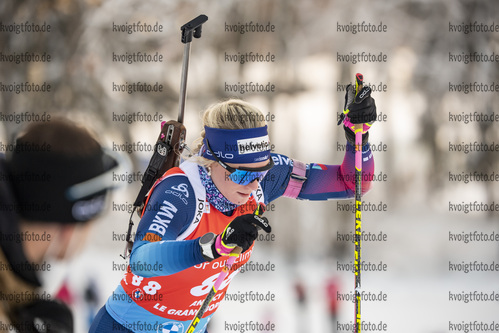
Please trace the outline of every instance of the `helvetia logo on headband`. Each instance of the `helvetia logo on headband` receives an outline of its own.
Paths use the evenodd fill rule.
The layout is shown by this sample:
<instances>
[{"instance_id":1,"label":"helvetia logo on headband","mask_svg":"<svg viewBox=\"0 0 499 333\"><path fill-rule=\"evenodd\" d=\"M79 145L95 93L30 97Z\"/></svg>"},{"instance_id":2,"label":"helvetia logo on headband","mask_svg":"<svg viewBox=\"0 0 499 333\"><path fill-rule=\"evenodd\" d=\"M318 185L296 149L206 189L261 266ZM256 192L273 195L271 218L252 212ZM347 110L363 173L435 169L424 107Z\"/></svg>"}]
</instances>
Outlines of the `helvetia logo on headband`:
<instances>
[{"instance_id":1,"label":"helvetia logo on headband","mask_svg":"<svg viewBox=\"0 0 499 333\"><path fill-rule=\"evenodd\" d=\"M259 137L237 140L238 152L241 155L260 152L264 152L270 150L271 147L268 135Z\"/></svg>"}]
</instances>

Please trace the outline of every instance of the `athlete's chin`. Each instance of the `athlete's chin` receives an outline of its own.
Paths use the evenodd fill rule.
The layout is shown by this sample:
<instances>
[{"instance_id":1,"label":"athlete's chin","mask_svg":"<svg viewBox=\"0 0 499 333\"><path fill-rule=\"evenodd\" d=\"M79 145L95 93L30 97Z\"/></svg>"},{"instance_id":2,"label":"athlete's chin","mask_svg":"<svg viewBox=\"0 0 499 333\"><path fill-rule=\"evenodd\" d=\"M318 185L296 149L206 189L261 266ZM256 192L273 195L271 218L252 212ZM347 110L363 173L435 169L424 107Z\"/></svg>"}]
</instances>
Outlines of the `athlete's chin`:
<instances>
[{"instance_id":1,"label":"athlete's chin","mask_svg":"<svg viewBox=\"0 0 499 333\"><path fill-rule=\"evenodd\" d=\"M249 200L251 193L247 194L242 192L236 192L233 198L232 202L238 205L240 205L244 204Z\"/></svg>"}]
</instances>

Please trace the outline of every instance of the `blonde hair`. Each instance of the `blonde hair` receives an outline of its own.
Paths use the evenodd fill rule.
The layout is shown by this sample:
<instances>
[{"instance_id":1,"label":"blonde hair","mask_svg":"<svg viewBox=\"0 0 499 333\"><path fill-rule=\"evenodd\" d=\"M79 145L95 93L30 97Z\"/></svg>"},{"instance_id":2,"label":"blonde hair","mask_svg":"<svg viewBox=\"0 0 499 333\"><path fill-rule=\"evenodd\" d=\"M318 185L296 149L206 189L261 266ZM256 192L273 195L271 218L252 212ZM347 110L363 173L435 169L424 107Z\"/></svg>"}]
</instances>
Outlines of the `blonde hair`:
<instances>
[{"instance_id":1,"label":"blonde hair","mask_svg":"<svg viewBox=\"0 0 499 333\"><path fill-rule=\"evenodd\" d=\"M202 117L203 127L206 126L214 128L227 129L244 129L262 127L266 125L265 118L262 112L253 105L245 101L238 99L230 99L209 106L204 112ZM213 161L197 155L201 148L205 137L205 130L203 129L200 134L201 136L193 142L193 147L192 152L194 156L190 157L189 160L204 166L208 166L215 161Z\"/></svg>"}]
</instances>

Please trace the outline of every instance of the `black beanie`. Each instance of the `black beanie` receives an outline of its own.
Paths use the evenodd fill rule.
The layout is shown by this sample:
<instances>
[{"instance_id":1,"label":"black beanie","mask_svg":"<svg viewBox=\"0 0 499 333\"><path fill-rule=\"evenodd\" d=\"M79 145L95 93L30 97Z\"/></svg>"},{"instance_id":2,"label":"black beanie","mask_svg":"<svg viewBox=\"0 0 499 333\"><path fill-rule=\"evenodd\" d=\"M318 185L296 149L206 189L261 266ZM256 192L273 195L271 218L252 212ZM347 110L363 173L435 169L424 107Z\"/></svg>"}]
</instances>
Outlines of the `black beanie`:
<instances>
[{"instance_id":1,"label":"black beanie","mask_svg":"<svg viewBox=\"0 0 499 333\"><path fill-rule=\"evenodd\" d=\"M107 154L99 147L90 153L83 154L54 151L50 144L26 142L21 138L16 141L16 145L8 161L9 174L17 203L17 211L19 215L27 220L65 223L84 222L96 217L105 207L106 193L109 188L110 170L117 165L117 161ZM75 144L73 149L78 150L79 146Z\"/></svg>"}]
</instances>

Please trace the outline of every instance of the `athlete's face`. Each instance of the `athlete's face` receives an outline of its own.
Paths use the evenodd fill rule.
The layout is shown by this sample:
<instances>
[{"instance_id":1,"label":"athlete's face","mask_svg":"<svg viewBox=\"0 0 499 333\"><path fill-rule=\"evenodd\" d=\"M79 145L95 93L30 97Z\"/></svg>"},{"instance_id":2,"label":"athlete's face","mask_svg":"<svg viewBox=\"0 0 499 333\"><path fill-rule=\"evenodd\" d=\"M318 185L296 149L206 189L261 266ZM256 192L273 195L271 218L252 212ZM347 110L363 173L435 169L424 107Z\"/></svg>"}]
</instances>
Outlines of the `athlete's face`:
<instances>
[{"instance_id":1,"label":"athlete's face","mask_svg":"<svg viewBox=\"0 0 499 333\"><path fill-rule=\"evenodd\" d=\"M246 185L240 185L235 183L228 177L230 173L217 163L212 163L210 167L211 169L211 177L218 190L230 201L235 204L240 205L246 203L248 200L252 191L256 190L258 186L258 179ZM268 165L269 161L267 160L262 162L254 163L238 164L228 163L226 164L234 168L242 167L251 168L260 168Z\"/></svg>"}]
</instances>

